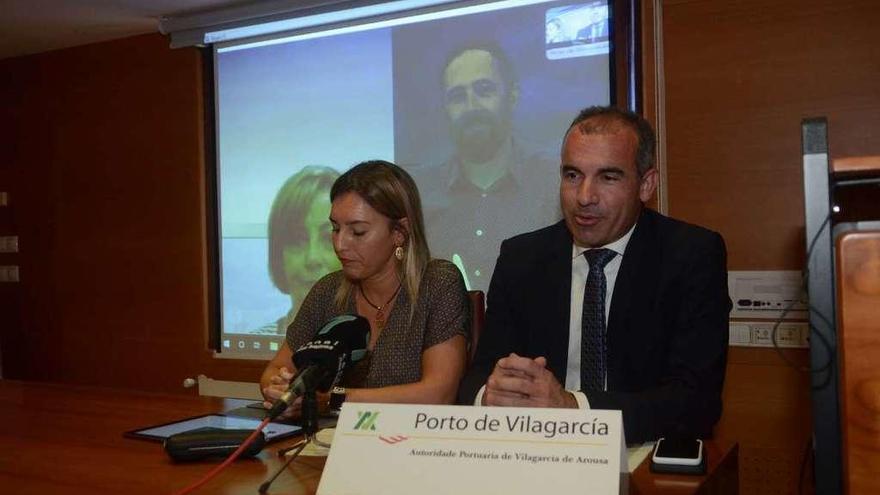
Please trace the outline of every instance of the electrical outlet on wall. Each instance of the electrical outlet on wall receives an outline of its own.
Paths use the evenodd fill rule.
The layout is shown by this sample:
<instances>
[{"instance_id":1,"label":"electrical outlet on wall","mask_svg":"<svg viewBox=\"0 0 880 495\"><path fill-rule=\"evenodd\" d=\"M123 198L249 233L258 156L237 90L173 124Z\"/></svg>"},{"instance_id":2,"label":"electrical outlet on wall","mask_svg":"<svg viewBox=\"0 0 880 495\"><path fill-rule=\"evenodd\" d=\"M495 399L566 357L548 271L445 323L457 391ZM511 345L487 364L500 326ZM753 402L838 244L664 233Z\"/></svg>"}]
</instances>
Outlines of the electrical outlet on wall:
<instances>
[{"instance_id":1,"label":"electrical outlet on wall","mask_svg":"<svg viewBox=\"0 0 880 495\"><path fill-rule=\"evenodd\" d=\"M18 253L19 242L17 236L0 236L0 253Z\"/></svg>"},{"instance_id":2,"label":"electrical outlet on wall","mask_svg":"<svg viewBox=\"0 0 880 495\"><path fill-rule=\"evenodd\" d=\"M751 343L757 346L772 347L772 339L771 335L772 329L772 325L751 325L752 336Z\"/></svg>"},{"instance_id":3,"label":"electrical outlet on wall","mask_svg":"<svg viewBox=\"0 0 880 495\"><path fill-rule=\"evenodd\" d=\"M758 347L773 347L773 330L775 323L771 322L742 322L738 321L729 323L729 346ZM809 328L807 322L785 322L779 324L776 330L776 343L778 347L793 348L809 348Z\"/></svg>"},{"instance_id":4,"label":"electrical outlet on wall","mask_svg":"<svg viewBox=\"0 0 880 495\"><path fill-rule=\"evenodd\" d=\"M0 283L5 282L10 282L14 283L19 282L19 267L15 265L9 266L0 266Z\"/></svg>"},{"instance_id":5,"label":"electrical outlet on wall","mask_svg":"<svg viewBox=\"0 0 880 495\"><path fill-rule=\"evenodd\" d=\"M780 346L787 347L798 347L801 343L801 330L798 326L789 324L780 324L777 330L777 342Z\"/></svg>"}]
</instances>

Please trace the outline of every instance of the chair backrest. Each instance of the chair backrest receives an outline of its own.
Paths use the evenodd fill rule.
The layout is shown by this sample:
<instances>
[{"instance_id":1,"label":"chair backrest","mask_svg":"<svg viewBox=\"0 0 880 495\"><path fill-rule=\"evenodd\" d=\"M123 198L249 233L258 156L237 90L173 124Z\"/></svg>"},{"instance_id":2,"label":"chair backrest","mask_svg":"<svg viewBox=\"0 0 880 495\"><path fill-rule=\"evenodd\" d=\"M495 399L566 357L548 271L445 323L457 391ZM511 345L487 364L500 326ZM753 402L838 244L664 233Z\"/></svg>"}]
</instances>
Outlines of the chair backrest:
<instances>
[{"instance_id":1,"label":"chair backrest","mask_svg":"<svg viewBox=\"0 0 880 495\"><path fill-rule=\"evenodd\" d=\"M471 333L471 339L468 352L468 364L470 364L473 360L482 330L484 325L485 317L485 301L484 292L477 290L469 290L468 295L471 305L472 314Z\"/></svg>"}]
</instances>

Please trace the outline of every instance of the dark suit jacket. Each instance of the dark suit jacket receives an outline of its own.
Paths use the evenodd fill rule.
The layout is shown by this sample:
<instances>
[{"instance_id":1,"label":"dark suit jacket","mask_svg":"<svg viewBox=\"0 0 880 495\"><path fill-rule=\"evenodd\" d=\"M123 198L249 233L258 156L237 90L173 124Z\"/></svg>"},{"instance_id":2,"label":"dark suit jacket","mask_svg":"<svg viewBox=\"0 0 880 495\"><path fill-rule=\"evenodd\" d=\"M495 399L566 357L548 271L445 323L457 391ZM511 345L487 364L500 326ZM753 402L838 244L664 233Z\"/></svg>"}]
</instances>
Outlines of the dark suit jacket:
<instances>
[{"instance_id":1,"label":"dark suit jacket","mask_svg":"<svg viewBox=\"0 0 880 495\"><path fill-rule=\"evenodd\" d=\"M640 442L671 434L690 434L707 438L720 416L728 337L728 316L731 306L726 283L726 252L722 237L716 233L666 217L644 208L625 251L614 288L607 326L608 352L607 391L586 391L592 409L622 409L627 442ZM549 368L563 385L567 366L570 306L572 238L563 221L552 226L504 241L488 293L486 323L473 363L459 389L459 402L472 404L477 391L484 384L496 361L512 352L529 357L546 356Z\"/></svg>"}]
</instances>

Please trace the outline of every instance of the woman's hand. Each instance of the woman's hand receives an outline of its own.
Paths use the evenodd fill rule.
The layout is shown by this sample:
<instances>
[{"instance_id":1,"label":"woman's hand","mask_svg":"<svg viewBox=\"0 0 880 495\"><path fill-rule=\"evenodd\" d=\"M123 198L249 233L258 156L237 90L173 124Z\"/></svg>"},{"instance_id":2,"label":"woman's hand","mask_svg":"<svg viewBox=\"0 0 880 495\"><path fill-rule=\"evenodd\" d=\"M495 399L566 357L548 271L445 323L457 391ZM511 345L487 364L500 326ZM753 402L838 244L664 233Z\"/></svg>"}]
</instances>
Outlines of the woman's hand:
<instances>
[{"instance_id":1,"label":"woman's hand","mask_svg":"<svg viewBox=\"0 0 880 495\"><path fill-rule=\"evenodd\" d=\"M273 403L283 395L288 389L296 371L292 361L292 353L286 341L285 341L273 359L269 362L260 379L261 392L265 400L263 405L269 410ZM301 399L297 398L279 417L284 419L291 418L298 418L300 415Z\"/></svg>"},{"instance_id":2,"label":"woman's hand","mask_svg":"<svg viewBox=\"0 0 880 495\"><path fill-rule=\"evenodd\" d=\"M285 367L280 367L278 372L270 377L267 386L262 389L263 396L266 399L263 404L266 409L270 409L273 403L281 397L289 388L291 379L293 378L293 373ZM299 418L301 414L301 409L302 397L297 397L289 407L278 416L279 419L284 419Z\"/></svg>"}]
</instances>

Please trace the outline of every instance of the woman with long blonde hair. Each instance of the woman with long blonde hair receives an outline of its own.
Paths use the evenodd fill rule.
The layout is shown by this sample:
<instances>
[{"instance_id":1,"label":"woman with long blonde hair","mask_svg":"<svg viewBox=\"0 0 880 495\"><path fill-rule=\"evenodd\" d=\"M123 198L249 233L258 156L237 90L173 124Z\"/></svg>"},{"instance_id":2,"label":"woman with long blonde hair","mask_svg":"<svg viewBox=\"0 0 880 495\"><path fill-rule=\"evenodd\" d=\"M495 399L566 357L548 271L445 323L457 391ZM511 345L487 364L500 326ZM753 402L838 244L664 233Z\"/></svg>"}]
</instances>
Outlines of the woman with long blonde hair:
<instances>
[{"instance_id":1,"label":"woman with long blonde hair","mask_svg":"<svg viewBox=\"0 0 880 495\"><path fill-rule=\"evenodd\" d=\"M306 342L330 319L341 314L357 314L369 319L371 330L367 357L344 374L341 387L334 389L334 401L421 403L454 403L459 379L464 372L471 315L464 282L458 269L449 261L432 259L426 240L420 197L414 181L402 168L385 161L368 161L355 166L337 179L330 192L331 206L330 219L333 247L343 269L325 276L312 287L288 329L286 341L264 371L261 381L262 393L269 403L285 392L296 370L292 362L293 351ZM300 406L296 402L285 414L296 417Z\"/></svg>"}]
</instances>

